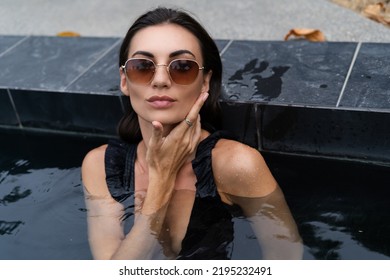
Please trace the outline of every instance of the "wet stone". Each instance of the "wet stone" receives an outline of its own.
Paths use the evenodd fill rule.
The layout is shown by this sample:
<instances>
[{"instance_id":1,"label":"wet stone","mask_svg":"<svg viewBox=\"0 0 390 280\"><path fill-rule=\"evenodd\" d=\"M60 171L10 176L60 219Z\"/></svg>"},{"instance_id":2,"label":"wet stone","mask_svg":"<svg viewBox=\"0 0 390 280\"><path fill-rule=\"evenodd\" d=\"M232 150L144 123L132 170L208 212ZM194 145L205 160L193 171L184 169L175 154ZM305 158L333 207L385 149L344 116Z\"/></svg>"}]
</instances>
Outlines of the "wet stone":
<instances>
[{"instance_id":1,"label":"wet stone","mask_svg":"<svg viewBox=\"0 0 390 280\"><path fill-rule=\"evenodd\" d=\"M12 95L20 117L23 127L42 128L69 131L83 132L112 135L115 134L116 126L123 113L119 98L118 96L106 95L80 94L61 92L43 92L15 90L11 90Z\"/></svg>"},{"instance_id":2,"label":"wet stone","mask_svg":"<svg viewBox=\"0 0 390 280\"><path fill-rule=\"evenodd\" d=\"M34 90L38 89L59 91L63 90L75 79L95 63L113 43L113 39L107 38L85 38L45 37L29 37L10 51L0 57L0 68L7 69L0 72L0 85L4 87L13 88Z\"/></svg>"},{"instance_id":3,"label":"wet stone","mask_svg":"<svg viewBox=\"0 0 390 280\"><path fill-rule=\"evenodd\" d=\"M72 92L102 93L106 93L118 95L120 94L120 84L119 67L118 63L119 57L120 40L118 39L114 42L113 40L113 46L111 50L103 57L98 61L83 75L78 79L68 86L66 90Z\"/></svg>"},{"instance_id":4,"label":"wet stone","mask_svg":"<svg viewBox=\"0 0 390 280\"><path fill-rule=\"evenodd\" d=\"M7 125L17 125L18 123L17 119L8 94L7 90L3 89L0 88L0 116L0 124Z\"/></svg>"},{"instance_id":5,"label":"wet stone","mask_svg":"<svg viewBox=\"0 0 390 280\"><path fill-rule=\"evenodd\" d=\"M0 36L0 57L2 56L13 47L22 40L26 38L25 37L19 36ZM1 63L0 61L0 65L2 65Z\"/></svg>"},{"instance_id":6,"label":"wet stone","mask_svg":"<svg viewBox=\"0 0 390 280\"><path fill-rule=\"evenodd\" d=\"M234 41L222 57L224 66L223 84L224 88L223 99L232 101L237 100L247 102L269 102L279 104L295 104L308 105L335 106L346 76L356 47L356 43L315 43L304 41L272 42Z\"/></svg>"},{"instance_id":7,"label":"wet stone","mask_svg":"<svg viewBox=\"0 0 390 280\"><path fill-rule=\"evenodd\" d=\"M332 157L361 159L375 161L385 163L390 161L390 150L389 146L390 132L387 125L390 121L390 114L381 112L354 111L350 110L328 109L309 108L286 106L265 106L262 113L262 128L261 132L262 140L262 148L266 151L271 151Z\"/></svg>"},{"instance_id":8,"label":"wet stone","mask_svg":"<svg viewBox=\"0 0 390 280\"><path fill-rule=\"evenodd\" d=\"M342 99L339 106L344 107L371 108L384 109L390 109L390 44L374 43L363 43L358 54Z\"/></svg>"}]
</instances>

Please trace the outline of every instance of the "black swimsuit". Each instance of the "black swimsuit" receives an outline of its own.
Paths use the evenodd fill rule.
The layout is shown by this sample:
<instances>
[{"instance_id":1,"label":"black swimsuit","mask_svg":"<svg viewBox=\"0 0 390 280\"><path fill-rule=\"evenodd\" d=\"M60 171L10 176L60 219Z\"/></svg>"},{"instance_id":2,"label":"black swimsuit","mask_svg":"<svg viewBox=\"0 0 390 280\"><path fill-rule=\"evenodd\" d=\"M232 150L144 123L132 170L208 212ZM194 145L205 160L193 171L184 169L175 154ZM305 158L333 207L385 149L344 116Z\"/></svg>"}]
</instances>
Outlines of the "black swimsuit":
<instances>
[{"instance_id":1,"label":"black swimsuit","mask_svg":"<svg viewBox=\"0 0 390 280\"><path fill-rule=\"evenodd\" d=\"M210 135L201 142L198 147L195 158L192 163L193 169L197 179L195 200L186 234L182 242L182 248L177 259L230 259L232 251L233 233L232 210L237 210L232 207L222 202L217 190L214 180L211 159L212 161L211 152L220 138L229 138L226 133L219 131ZM124 219L126 233L130 230L133 222L134 212L134 170L137 146L136 144L128 144L119 140L111 140L107 148L105 158L106 179L109 190L113 198L124 205L125 211Z\"/></svg>"}]
</instances>

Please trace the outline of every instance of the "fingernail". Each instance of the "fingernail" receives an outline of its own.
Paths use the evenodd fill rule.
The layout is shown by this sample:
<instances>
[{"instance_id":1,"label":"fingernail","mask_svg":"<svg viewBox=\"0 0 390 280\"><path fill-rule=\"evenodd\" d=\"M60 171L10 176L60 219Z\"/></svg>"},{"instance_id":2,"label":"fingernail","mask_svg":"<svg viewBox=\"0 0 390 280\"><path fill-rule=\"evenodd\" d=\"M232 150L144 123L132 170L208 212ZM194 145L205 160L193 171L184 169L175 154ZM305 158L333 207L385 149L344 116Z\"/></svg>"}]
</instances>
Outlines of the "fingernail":
<instances>
[{"instance_id":1,"label":"fingernail","mask_svg":"<svg viewBox=\"0 0 390 280\"><path fill-rule=\"evenodd\" d=\"M205 92L202 97L203 101L206 101L209 95L209 93L207 92Z\"/></svg>"}]
</instances>

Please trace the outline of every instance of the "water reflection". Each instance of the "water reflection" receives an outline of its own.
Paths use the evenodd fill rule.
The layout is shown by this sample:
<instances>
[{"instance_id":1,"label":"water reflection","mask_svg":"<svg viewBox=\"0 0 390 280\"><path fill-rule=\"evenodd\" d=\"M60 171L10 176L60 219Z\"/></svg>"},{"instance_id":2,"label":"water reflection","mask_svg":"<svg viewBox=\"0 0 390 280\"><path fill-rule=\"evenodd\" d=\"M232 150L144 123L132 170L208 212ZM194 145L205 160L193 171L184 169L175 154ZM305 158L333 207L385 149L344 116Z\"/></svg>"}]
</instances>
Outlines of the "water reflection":
<instances>
[{"instance_id":1,"label":"water reflection","mask_svg":"<svg viewBox=\"0 0 390 280\"><path fill-rule=\"evenodd\" d=\"M10 193L6 195L1 199L0 200L0 204L4 204L5 205L8 203L13 203L30 195L31 194L31 190L30 189L20 192L20 186L17 186L13 188L13 189Z\"/></svg>"},{"instance_id":2,"label":"water reflection","mask_svg":"<svg viewBox=\"0 0 390 280\"><path fill-rule=\"evenodd\" d=\"M4 221L0 220L0 235L5 235L5 234L9 235L13 234L13 233L21 224L25 224L21 221L14 221L10 222L8 221Z\"/></svg>"},{"instance_id":3,"label":"water reflection","mask_svg":"<svg viewBox=\"0 0 390 280\"><path fill-rule=\"evenodd\" d=\"M73 166L79 166L84 155L94 144L87 147L84 139L70 141L67 137L46 135L31 137L27 143L24 137L11 136L8 142L2 134L0 185L0 259L91 259L87 237L86 216L83 193L80 183L80 170ZM308 159L274 155L266 157L267 162L282 188L305 245L304 259L390 259L390 205L388 201L390 194L390 168L344 162ZM238 214L232 220L234 224L233 259L252 259L261 258L262 254L250 222ZM275 125L278 127L291 116L286 116ZM134 216L130 215L124 220L130 223ZM21 144L14 144L18 138ZM19 147L13 150L8 147Z\"/></svg>"},{"instance_id":4,"label":"water reflection","mask_svg":"<svg viewBox=\"0 0 390 280\"><path fill-rule=\"evenodd\" d=\"M189 195L195 196L195 192L183 191L175 191L172 197L170 205L164 211L164 218L157 223L161 225L157 229L155 218L160 216L160 212L150 216L141 215L139 211L143 198L130 192L129 195L121 196L120 203L108 196L102 197L91 196L86 190L86 203L88 211L89 239L94 256L99 259L118 257L123 248L117 251L109 249L116 244L128 244L126 251L133 250L138 252L133 240L142 240L146 244L141 253L135 253L134 258L148 259L163 258L173 259L192 258L192 254L196 252L196 256L206 259L225 258L241 259L245 258L260 259L302 259L303 248L300 236L293 218L285 201L282 191L278 188L268 196L258 198L239 197L235 196L234 200L240 205L246 205L242 209L236 205L231 206L226 205L221 208L218 201L207 198L195 197L190 217L179 213L178 209L184 209L179 201L185 201ZM143 229L141 237L130 231L133 227L139 230L140 224ZM131 258L134 254L127 253L127 257ZM179 243L179 249L172 245ZM215 250L222 250L216 256ZM107 240L113 244L108 246ZM188 224L182 224L185 219ZM181 228L185 230L181 235ZM239 249L244 247L244 251Z\"/></svg>"},{"instance_id":5,"label":"water reflection","mask_svg":"<svg viewBox=\"0 0 390 280\"><path fill-rule=\"evenodd\" d=\"M269 158L268 162L275 175L282 187L298 225L299 230L305 245L305 258L326 259L390 259L390 205L387 199L390 195L389 183L390 179L389 167L357 163L321 159L289 157L283 156L283 161Z\"/></svg>"},{"instance_id":6,"label":"water reflection","mask_svg":"<svg viewBox=\"0 0 390 280\"><path fill-rule=\"evenodd\" d=\"M87 241L85 217L86 213L80 210L84 208L84 204L80 179L80 172L79 168L62 169L52 168L35 169L31 161L28 168L20 161L13 161L1 167L5 169L0 175L0 259L91 259Z\"/></svg>"},{"instance_id":7,"label":"water reflection","mask_svg":"<svg viewBox=\"0 0 390 280\"><path fill-rule=\"evenodd\" d=\"M309 252L317 259L330 259L334 260L351 259L363 259L367 260L372 259L389 259L389 257L378 252L372 251L366 247L362 246L361 242L348 232L348 228L344 227L336 227L333 225L317 221L311 221L302 226L307 228L304 230L311 233L312 238L306 240L307 244L310 245Z\"/></svg>"}]
</instances>

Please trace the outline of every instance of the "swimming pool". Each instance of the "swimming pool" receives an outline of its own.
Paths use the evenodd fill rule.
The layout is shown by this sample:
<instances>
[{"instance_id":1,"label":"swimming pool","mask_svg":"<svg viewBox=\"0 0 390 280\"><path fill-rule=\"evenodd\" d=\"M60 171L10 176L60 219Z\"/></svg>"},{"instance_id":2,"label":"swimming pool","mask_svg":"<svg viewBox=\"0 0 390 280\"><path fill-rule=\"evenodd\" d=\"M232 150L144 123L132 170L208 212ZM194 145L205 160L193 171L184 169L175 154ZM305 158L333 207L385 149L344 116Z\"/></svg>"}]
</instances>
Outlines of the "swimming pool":
<instances>
[{"instance_id":1,"label":"swimming pool","mask_svg":"<svg viewBox=\"0 0 390 280\"><path fill-rule=\"evenodd\" d=\"M91 259L87 237L86 213L80 176L80 166L85 153L92 148L106 142L105 138L32 132L23 132L17 129L1 129L0 163L0 259ZM390 206L388 202L390 175L390 167L369 164L281 155L268 153L264 155L271 169L281 186L297 223L305 245L304 259L390 259ZM234 222L236 231L232 259L255 259L261 257L255 238L247 222L243 219L236 218Z\"/></svg>"}]
</instances>

